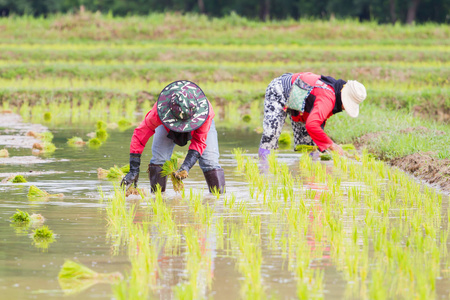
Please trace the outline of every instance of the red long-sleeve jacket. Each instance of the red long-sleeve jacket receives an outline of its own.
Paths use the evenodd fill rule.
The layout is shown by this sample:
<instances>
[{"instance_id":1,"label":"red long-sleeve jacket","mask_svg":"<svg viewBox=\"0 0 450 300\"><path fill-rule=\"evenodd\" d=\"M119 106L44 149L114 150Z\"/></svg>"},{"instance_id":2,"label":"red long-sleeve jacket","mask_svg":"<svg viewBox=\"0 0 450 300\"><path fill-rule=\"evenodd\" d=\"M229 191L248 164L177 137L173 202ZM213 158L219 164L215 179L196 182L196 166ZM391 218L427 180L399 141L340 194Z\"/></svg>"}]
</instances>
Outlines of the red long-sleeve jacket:
<instances>
[{"instance_id":1,"label":"red long-sleeve jacket","mask_svg":"<svg viewBox=\"0 0 450 300\"><path fill-rule=\"evenodd\" d=\"M323 151L331 146L333 142L324 131L321 126L323 124L333 115L332 111L335 105L336 99L333 87L325 84L318 79L322 76L308 72L296 73L292 75L292 84L294 83L298 76L300 76L302 80L312 86L323 86L329 88L330 90L319 88L314 88L311 93L312 95L316 96L313 108L310 112L304 112L296 117L292 117L293 121L305 123L306 130L321 151Z\"/></svg>"},{"instance_id":2,"label":"red long-sleeve jacket","mask_svg":"<svg viewBox=\"0 0 450 300\"><path fill-rule=\"evenodd\" d=\"M154 134L157 127L163 125L167 132L170 130L165 126L163 124L157 113L157 103L153 107L147 114L142 122L135 130L131 140L130 149L130 153L142 153L149 138ZM210 102L208 100L209 108L209 114L206 120L202 126L195 130L191 132L192 137L189 149L198 151L202 155L206 147L206 141L209 130L213 119L215 115Z\"/></svg>"}]
</instances>

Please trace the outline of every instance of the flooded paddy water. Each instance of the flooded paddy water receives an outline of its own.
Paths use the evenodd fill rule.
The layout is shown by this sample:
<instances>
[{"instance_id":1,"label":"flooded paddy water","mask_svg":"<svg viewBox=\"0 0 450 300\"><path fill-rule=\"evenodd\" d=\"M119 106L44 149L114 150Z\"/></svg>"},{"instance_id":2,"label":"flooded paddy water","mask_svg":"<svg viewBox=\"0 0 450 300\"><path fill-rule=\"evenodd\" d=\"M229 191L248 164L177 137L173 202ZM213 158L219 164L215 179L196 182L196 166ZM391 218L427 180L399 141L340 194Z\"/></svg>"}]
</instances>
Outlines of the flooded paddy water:
<instances>
[{"instance_id":1,"label":"flooded paddy water","mask_svg":"<svg viewBox=\"0 0 450 300\"><path fill-rule=\"evenodd\" d=\"M359 161L336 157L329 161L313 161L309 154L283 150L270 158L265 168L258 165L257 156L260 134L252 130L226 129L217 121L222 166L226 177L226 194L220 196L208 193L206 183L198 164L194 167L185 181L186 189L182 194L175 193L169 181L166 194L126 197L115 187L120 181L97 178L97 169L128 164L129 144L133 130L108 129L109 137L100 148L70 147L66 140L74 136L85 137L94 127L66 125L49 126L56 149L54 153L31 156L31 148L15 148L6 143L10 157L0 165L0 173L3 178L15 174L25 174L26 183L4 183L0 185L0 290L2 299L58 299L66 295L68 299L308 299L381 299L390 298L417 299L448 298L450 291L448 244L449 226L448 197L387 166L364 153ZM56 235L48 244L37 243L32 236L33 230L43 224L16 225L9 219L17 210L44 215L46 224ZM100 280L69 279L65 281L57 280L65 260L75 261L99 273L121 272L121 276ZM150 140L143 154L139 187L149 190L149 182L145 170L151 156ZM32 184L52 194L64 193L64 197L26 197ZM2 134L23 135L28 127L5 128L8 124L3 124Z\"/></svg>"}]
</instances>

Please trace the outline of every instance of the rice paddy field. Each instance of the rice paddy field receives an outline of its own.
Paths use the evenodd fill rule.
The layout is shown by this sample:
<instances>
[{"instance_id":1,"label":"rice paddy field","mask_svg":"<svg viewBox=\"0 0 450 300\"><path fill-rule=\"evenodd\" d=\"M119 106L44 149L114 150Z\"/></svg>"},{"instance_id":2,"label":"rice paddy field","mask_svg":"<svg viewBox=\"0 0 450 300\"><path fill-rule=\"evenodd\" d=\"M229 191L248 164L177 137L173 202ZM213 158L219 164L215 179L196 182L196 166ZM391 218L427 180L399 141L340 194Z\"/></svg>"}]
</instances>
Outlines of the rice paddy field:
<instances>
[{"instance_id":1,"label":"rice paddy field","mask_svg":"<svg viewBox=\"0 0 450 300\"><path fill-rule=\"evenodd\" d=\"M231 299L449 299L450 293L449 221L450 161L450 29L448 25L389 26L350 20L253 22L234 15L218 20L196 15L158 14L142 17L114 18L91 13L43 18L18 17L0 18L0 189L0 289L3 299ZM129 196L118 185L127 171L131 135L166 85L181 78L197 82L213 105L219 137L220 159L227 181L225 194L210 194L198 164L192 169L182 192L175 192L169 179L167 192L150 194L146 167L151 157L151 139L143 153L139 187ZM268 164L262 167L257 156L262 127L264 92L270 81L283 73L304 71L361 81L369 93L356 120L343 113L332 117L324 128L334 141L347 145L348 157L331 156L329 160L320 160L317 153L295 151L289 142L269 157ZM420 180L403 170L431 168ZM181 159L188 149L176 147L176 151ZM425 161L404 160L409 157L426 157ZM284 131L290 134L288 121ZM408 168L398 162L408 162Z\"/></svg>"}]
</instances>

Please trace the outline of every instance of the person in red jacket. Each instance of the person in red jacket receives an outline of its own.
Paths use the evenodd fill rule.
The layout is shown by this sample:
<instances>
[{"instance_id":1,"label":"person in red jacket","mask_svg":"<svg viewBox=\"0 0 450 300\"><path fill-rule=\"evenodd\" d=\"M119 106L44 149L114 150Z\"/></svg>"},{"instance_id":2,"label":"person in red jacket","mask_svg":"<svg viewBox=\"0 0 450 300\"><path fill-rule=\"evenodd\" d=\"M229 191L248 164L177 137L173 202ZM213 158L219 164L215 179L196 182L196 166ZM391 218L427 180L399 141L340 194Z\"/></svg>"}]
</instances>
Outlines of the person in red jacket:
<instances>
[{"instance_id":1,"label":"person in red jacket","mask_svg":"<svg viewBox=\"0 0 450 300\"><path fill-rule=\"evenodd\" d=\"M328 76L319 75L308 72L303 73L287 73L275 79L271 82L266 90L264 106L263 134L261 139L259 151L259 157L265 159L272 149L278 149L278 140L285 122L285 118L289 114L291 119L294 135L294 140L295 146L300 145L317 145L320 151L328 149L332 151L337 151L340 155L344 154L342 148L331 140L324 131L324 127L328 118L335 114L344 110L352 117L357 117L359 113L359 104L367 97L365 86L358 82L350 80L347 82L341 79L337 80ZM311 92L305 101L304 111L303 112L287 108L287 101L290 95L291 89L297 77L312 87Z\"/></svg>"},{"instance_id":2,"label":"person in red jacket","mask_svg":"<svg viewBox=\"0 0 450 300\"><path fill-rule=\"evenodd\" d=\"M152 156L148 169L152 193L156 190L158 184L164 192L168 176L161 176L162 166L166 161L170 160L175 145L184 146L191 140L188 152L182 165L174 174L179 179L187 179L189 171L198 160L204 175L210 191L216 188L223 194L225 186L224 170L219 166L219 151L217 133L213 119L215 114L210 103L201 89L195 83L185 80L174 82L165 87L160 94L157 102L147 114L141 124L135 129L131 140L130 151L130 171L123 179L121 184L129 187L134 183L136 187L138 181L141 155L149 138L154 135L152 146Z\"/></svg>"}]
</instances>

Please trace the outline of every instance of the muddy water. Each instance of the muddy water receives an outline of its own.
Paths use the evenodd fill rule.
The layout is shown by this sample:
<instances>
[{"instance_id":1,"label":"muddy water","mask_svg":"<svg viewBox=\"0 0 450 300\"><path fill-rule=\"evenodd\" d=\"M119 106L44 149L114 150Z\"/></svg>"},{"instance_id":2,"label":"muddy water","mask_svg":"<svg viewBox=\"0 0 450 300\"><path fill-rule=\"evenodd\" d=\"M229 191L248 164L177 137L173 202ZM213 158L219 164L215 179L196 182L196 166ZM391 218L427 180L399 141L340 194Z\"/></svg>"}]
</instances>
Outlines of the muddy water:
<instances>
[{"instance_id":1,"label":"muddy water","mask_svg":"<svg viewBox=\"0 0 450 300\"><path fill-rule=\"evenodd\" d=\"M128 272L130 268L128 256L124 252L114 256L113 245L106 239L107 229L105 206L99 199L98 186L107 194L112 190L113 182L97 179L97 167L108 168L116 164L120 166L128 162L128 150L132 129L122 132L116 130L110 131L110 136L106 143L98 149L68 147L65 141L72 136L85 136L93 128L50 128L55 137L53 141L58 149L53 154L39 157L44 163L30 163L26 160L17 159L14 163L0 165L0 173L4 175L11 173L29 173L26 184L0 184L0 285L1 299L59 299L64 295L57 281L57 276L65 259L71 259L82 263L98 272ZM218 127L221 156L220 162L225 170L228 194L234 193L238 201L246 201L253 214L262 213L263 224L273 222L266 211L258 211L258 206L250 199L244 177L235 171L236 163L231 154L233 148L240 147L248 150L248 155L256 155L260 136L253 131L222 130ZM213 266L208 270L213 278L212 287L204 292L205 296L217 299L240 299L242 276L235 268L236 260L228 251L219 249L213 223L211 231L204 236ZM286 259L273 251L267 241L262 244L263 263L261 273L267 294L277 299L296 299L296 280L291 272L287 271ZM44 251L35 247L30 236L31 228L26 232L18 233L11 225L9 218L17 208L32 213L40 213L47 219L46 223L56 234L56 240ZM185 256L181 253L173 256L161 254L158 259L161 272L156 299L171 299L173 295L172 287L184 280ZM326 251L322 259L315 261L313 266L324 270L325 299L343 299L347 282L336 269ZM205 190L205 201L217 207L215 214L220 216L223 198L217 200L206 192L206 186L201 169L196 165L185 183L187 189ZM112 299L111 285L97 284L78 294L66 298L71 299ZM170 187L165 196L177 220L189 219L187 208ZM26 197L29 185L35 185L52 194L63 193L66 197L43 200L30 200ZM280 152L280 161L288 163L293 170L298 166L299 154L286 150ZM144 171L150 158L150 140L142 159L140 186L148 188L149 182ZM25 148L8 148L11 156L29 156L32 150ZM439 294L448 295L450 288L438 283ZM342 187L358 185L358 182L343 182ZM263 229L262 235L269 235L268 229ZM182 147L174 151L183 151ZM235 216L225 215L229 219Z\"/></svg>"}]
</instances>

